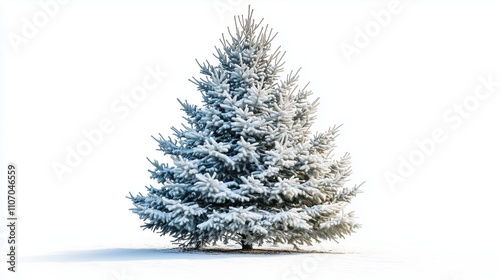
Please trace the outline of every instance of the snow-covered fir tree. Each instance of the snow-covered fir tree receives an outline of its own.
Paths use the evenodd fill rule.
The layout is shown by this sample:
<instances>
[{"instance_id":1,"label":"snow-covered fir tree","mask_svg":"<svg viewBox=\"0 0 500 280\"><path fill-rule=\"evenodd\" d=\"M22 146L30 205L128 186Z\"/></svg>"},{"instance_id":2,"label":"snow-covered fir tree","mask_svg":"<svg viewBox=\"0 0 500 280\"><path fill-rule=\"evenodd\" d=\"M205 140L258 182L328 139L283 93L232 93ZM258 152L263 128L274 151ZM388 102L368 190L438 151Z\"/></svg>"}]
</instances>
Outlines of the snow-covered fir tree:
<instances>
[{"instance_id":1,"label":"snow-covered fir tree","mask_svg":"<svg viewBox=\"0 0 500 280\"><path fill-rule=\"evenodd\" d=\"M159 187L147 186L147 195L129 195L135 207L131 210L146 222L143 227L175 238L175 243L183 247L198 247L219 242L234 241L242 245L242 249L251 249L253 244L261 245L265 242L299 245L324 240L336 240L352 233L359 225L355 222L353 214L345 212L344 208L358 192L359 186L344 187L351 172L348 154L334 159L334 141L338 133L338 126L334 127L325 132L312 135L311 130L319 102L308 100L312 93L305 88L298 89L298 72L292 72L282 79L279 74L283 71L283 54L279 49L271 50L271 43L276 34L270 29L252 18L253 10L249 9L248 15L235 17L235 30L227 36L222 35L221 48L216 48L217 65L199 63L203 77L191 79L204 99L201 107L180 101L187 122L180 128L172 128L173 136L165 138L161 135L155 139L159 144L159 150L171 158L170 164L153 161L154 169L150 170L151 178L159 182Z\"/></svg>"}]
</instances>

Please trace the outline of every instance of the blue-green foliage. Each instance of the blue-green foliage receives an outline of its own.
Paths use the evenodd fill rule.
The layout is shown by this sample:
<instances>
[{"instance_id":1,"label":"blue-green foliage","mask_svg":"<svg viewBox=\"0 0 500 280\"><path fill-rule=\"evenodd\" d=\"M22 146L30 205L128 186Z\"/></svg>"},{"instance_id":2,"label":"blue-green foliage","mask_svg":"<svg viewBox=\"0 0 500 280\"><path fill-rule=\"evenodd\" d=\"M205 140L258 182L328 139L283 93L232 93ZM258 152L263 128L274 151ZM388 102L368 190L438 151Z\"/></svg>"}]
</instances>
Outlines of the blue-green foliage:
<instances>
[{"instance_id":1,"label":"blue-green foliage","mask_svg":"<svg viewBox=\"0 0 500 280\"><path fill-rule=\"evenodd\" d=\"M187 102L180 102L187 122L180 128L173 128L173 136L166 138L160 135L157 139L160 150L171 158L171 164L152 162L151 178L156 180L160 187L147 187L148 195L129 196L135 207L131 210L146 222L144 227L175 238L175 242L184 247L199 247L210 243L234 241L247 244L268 242L275 243L306 244L323 239L335 240L351 233L359 226L354 222L353 213L344 213L344 207L358 191L358 187L347 188L343 186L351 173L348 155L337 159L332 158L335 137L338 133L338 127L311 136L311 128L319 102L307 100L312 93L305 88L298 89L298 72L291 73L281 80L279 74L283 69L283 53L278 49L271 52L271 43L274 37L272 30L254 21L250 10L248 16L235 18L236 30L227 40L223 35L221 49L217 49L218 64L200 63L202 78L192 80L203 97L202 106L191 105Z\"/></svg>"}]
</instances>

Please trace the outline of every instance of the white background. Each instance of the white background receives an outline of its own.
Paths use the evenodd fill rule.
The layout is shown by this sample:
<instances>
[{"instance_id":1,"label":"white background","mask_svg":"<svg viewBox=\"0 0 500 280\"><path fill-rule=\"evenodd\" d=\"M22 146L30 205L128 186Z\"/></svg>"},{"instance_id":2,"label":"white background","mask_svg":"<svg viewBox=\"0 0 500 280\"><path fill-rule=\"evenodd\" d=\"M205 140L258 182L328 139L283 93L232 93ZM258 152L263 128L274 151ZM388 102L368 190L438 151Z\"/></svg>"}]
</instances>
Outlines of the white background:
<instances>
[{"instance_id":1,"label":"white background","mask_svg":"<svg viewBox=\"0 0 500 280\"><path fill-rule=\"evenodd\" d=\"M478 101L477 105L459 125L444 119L442 114L471 98L482 77L500 81L499 3L492 1L400 1L398 13L364 46L347 59L341 48L342 42L355 46L356 28L363 30L374 20L372 13L387 9L388 1L253 1L116 1L72 1L63 5L33 37L17 47L11 43L12 34L22 35L23 17L33 22L33 16L44 9L36 1L2 1L2 78L2 168L14 161L19 169L18 203L20 256L92 248L170 247L168 238L140 230L141 221L128 210L132 205L125 197L130 193L146 192L144 186L156 183L149 178L147 157L163 161L167 160L156 148L156 142L149 136L171 135L170 126L180 126L182 115L177 98L199 104L200 97L189 77L200 77L195 59L215 61L212 55L221 35L233 22L233 15L246 14L248 4L252 4L257 19L263 18L278 34L274 44L286 51L286 72L301 68L301 85L308 83L321 102L314 130L322 131L335 124L343 124L337 144L337 155L351 152L353 172L351 185L366 181L360 194L349 208L355 210L363 229L340 242L342 247L360 252L368 248L449 253L453 254L489 256L500 249L498 218L500 136L498 132L500 116L500 87L486 99ZM111 119L114 128L81 162L59 180L53 169L54 162L65 164L67 147L74 148L84 139L83 130L97 129L102 119ZM397 174L401 158L406 158L418 148L415 141L430 137L434 129L442 129L446 137L403 182L391 187L384 176L388 171ZM133 87L139 85L147 74L146 68L158 66L170 75L124 118L110 107L123 95L130 95ZM5 230L2 226L2 246L5 246ZM329 248L334 250L339 246L331 243Z\"/></svg>"}]
</instances>

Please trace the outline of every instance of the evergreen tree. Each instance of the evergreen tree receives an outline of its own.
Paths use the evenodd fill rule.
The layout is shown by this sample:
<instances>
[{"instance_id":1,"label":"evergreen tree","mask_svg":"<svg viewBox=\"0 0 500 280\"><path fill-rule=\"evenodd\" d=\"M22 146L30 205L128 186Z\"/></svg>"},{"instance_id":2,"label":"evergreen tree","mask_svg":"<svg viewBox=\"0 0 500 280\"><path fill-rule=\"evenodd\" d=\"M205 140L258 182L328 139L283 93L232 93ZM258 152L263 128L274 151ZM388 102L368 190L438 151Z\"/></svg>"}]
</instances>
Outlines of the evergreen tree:
<instances>
[{"instance_id":1,"label":"evergreen tree","mask_svg":"<svg viewBox=\"0 0 500 280\"><path fill-rule=\"evenodd\" d=\"M305 88L298 89L298 72L291 73L281 80L279 74L283 69L283 53L278 49L271 51L271 43L276 35L272 30L251 18L254 11L249 9L248 16L235 17L235 32L227 39L222 35L222 48L216 48L217 65L198 62L203 78L191 80L202 94L203 102L201 107L180 101L187 123L180 128L173 128L173 137L165 138L161 135L155 139L159 144L159 150L172 159L170 164L151 161L154 167L149 173L162 187L147 187L147 195L129 195L135 207L131 210L146 222L143 227L175 238L175 242L182 247L199 247L210 243L236 241L245 249L251 249L253 244L261 245L265 242L293 244L296 249L298 244L309 244L313 241L336 240L352 233L359 225L355 223L353 213L345 213L344 208L357 193L359 186L348 188L344 186L351 172L348 154L337 159L333 158L334 143L339 127L334 127L325 132L312 135L310 130L314 120L318 105L317 100L309 103L308 98L312 93Z\"/></svg>"}]
</instances>

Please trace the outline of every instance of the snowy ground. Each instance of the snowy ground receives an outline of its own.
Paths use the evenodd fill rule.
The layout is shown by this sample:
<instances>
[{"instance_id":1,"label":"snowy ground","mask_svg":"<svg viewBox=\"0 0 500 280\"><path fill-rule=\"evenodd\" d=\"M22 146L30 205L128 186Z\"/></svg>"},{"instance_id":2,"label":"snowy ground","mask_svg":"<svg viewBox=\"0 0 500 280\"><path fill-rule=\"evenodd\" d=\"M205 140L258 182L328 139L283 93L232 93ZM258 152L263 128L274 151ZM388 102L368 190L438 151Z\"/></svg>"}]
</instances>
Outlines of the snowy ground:
<instances>
[{"instance_id":1,"label":"snowy ground","mask_svg":"<svg viewBox=\"0 0 500 280\"><path fill-rule=\"evenodd\" d=\"M408 248L385 250L361 248L350 248L340 245L316 245L312 247L304 247L304 252L289 251L289 247L283 246L279 247L265 246L265 252L260 248L252 253L243 253L236 251L185 251L161 246L158 239L145 246L129 246L88 249L67 250L34 254L24 257L19 265L19 272L15 276L9 275L9 279L94 279L98 280L181 279L327 279L429 279L452 280L500 279L499 256L498 252L492 253L481 252L471 253L427 251ZM225 249L237 249L236 245ZM307 250L322 251L315 253Z\"/></svg>"},{"instance_id":2,"label":"snowy ground","mask_svg":"<svg viewBox=\"0 0 500 280\"><path fill-rule=\"evenodd\" d=\"M332 253L297 253L251 254L194 252L183 252L173 249L109 248L92 250L72 251L30 257L21 265L18 277L9 279L86 279L113 279L117 280L150 279L386 279L440 279L444 280L487 279L499 279L498 258L482 255L468 255L412 253L365 252L359 251Z\"/></svg>"}]
</instances>

